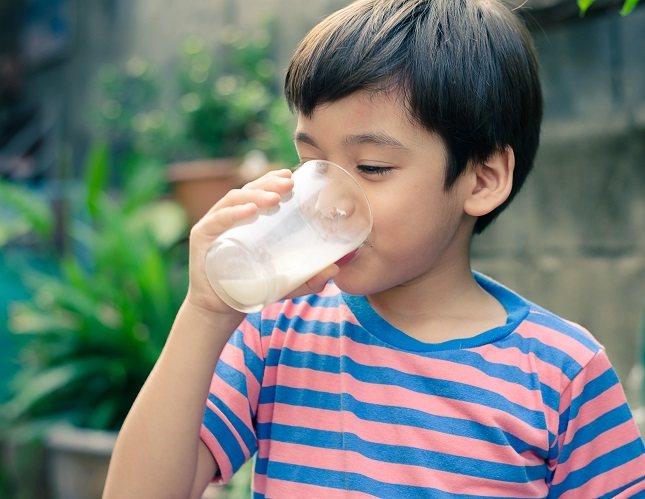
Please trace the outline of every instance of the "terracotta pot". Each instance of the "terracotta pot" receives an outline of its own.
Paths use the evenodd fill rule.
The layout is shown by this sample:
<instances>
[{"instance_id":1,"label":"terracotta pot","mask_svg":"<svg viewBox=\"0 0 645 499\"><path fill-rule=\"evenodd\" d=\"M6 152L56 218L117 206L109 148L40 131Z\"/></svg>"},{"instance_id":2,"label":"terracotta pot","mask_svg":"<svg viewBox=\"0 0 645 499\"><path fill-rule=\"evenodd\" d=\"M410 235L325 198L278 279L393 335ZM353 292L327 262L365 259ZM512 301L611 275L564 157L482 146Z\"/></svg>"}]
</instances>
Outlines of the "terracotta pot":
<instances>
[{"instance_id":1,"label":"terracotta pot","mask_svg":"<svg viewBox=\"0 0 645 499\"><path fill-rule=\"evenodd\" d=\"M243 184L239 172L240 161L236 159L227 159L205 159L176 163L169 166L168 176L175 198L184 207L191 225L195 223L222 197L230 190L239 187Z\"/></svg>"}]
</instances>

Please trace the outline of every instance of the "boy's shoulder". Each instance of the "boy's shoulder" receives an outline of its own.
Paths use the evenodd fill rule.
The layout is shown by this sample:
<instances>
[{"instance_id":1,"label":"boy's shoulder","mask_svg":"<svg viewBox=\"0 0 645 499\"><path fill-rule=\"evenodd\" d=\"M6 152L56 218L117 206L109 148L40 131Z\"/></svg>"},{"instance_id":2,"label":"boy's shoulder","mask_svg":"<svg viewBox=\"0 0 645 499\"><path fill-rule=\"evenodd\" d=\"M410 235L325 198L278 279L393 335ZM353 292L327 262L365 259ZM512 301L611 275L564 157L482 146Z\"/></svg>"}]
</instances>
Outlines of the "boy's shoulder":
<instances>
[{"instance_id":1,"label":"boy's shoulder","mask_svg":"<svg viewBox=\"0 0 645 499\"><path fill-rule=\"evenodd\" d=\"M508 296L513 297L515 303L520 303L525 309L522 320L518 322L512 334L506 339L507 343L513 344L524 353L529 353L550 364L559 366L571 380L600 352L604 350L604 346L583 326L573 321L567 319L525 298L517 293L485 276L480 275L479 279L491 283L498 289L497 293L505 294L508 301Z\"/></svg>"}]
</instances>

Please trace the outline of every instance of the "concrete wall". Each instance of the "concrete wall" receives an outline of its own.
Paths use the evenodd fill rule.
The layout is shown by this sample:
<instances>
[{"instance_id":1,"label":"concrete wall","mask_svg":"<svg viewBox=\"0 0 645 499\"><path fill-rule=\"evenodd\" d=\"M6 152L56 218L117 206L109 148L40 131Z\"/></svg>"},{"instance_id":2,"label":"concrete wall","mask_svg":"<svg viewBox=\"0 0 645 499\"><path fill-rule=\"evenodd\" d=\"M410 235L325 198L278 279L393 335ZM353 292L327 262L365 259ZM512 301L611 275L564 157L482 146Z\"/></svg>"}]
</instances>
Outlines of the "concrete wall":
<instances>
[{"instance_id":1,"label":"concrete wall","mask_svg":"<svg viewBox=\"0 0 645 499\"><path fill-rule=\"evenodd\" d=\"M546 107L541 146L534 171L509 212L502 215L497 223L475 243L476 265L514 287L544 306L589 328L605 346L622 379L626 380L642 348L643 313L645 309L645 70L642 61L642 52L645 45L645 8L624 19L612 11L590 19L572 21L534 33L541 61Z\"/></svg>"}]
</instances>

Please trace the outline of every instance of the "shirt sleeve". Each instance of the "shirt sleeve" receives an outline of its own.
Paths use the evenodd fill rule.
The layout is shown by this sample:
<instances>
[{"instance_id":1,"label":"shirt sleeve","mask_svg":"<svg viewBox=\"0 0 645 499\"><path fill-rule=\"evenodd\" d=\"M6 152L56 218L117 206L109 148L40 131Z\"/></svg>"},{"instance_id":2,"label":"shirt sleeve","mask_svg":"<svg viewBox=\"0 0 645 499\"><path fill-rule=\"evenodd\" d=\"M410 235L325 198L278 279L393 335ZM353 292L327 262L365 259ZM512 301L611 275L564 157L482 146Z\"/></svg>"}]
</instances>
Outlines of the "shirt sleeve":
<instances>
[{"instance_id":1,"label":"shirt sleeve","mask_svg":"<svg viewBox=\"0 0 645 499\"><path fill-rule=\"evenodd\" d=\"M259 328L261 322L259 315L249 315L241 324L232 336L222 352L214 373L207 398L200 436L209 449L216 461L219 469L218 476L213 478L216 483L226 484L238 469L255 453L257 446L255 427L255 419L264 367L264 359Z\"/></svg>"},{"instance_id":2,"label":"shirt sleeve","mask_svg":"<svg viewBox=\"0 0 645 499\"><path fill-rule=\"evenodd\" d=\"M604 350L600 350L572 381L561 396L559 434L555 443L557 447L554 461L550 463L553 471L549 497L567 498L594 497L645 497L645 446L630 410L621 384Z\"/></svg>"}]
</instances>

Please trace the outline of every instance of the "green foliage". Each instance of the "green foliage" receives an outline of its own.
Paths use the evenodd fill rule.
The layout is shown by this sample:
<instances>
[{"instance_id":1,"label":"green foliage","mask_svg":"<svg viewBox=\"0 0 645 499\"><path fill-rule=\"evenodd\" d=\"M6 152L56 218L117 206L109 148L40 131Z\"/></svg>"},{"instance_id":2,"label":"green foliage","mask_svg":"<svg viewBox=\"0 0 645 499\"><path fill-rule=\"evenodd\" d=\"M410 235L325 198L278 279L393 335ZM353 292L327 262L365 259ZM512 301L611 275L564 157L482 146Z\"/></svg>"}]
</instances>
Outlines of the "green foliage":
<instances>
[{"instance_id":1,"label":"green foliage","mask_svg":"<svg viewBox=\"0 0 645 499\"><path fill-rule=\"evenodd\" d=\"M178 55L165 70L172 78L164 78L160 69L156 69L141 58L133 58L121 68L112 65L104 68L100 82L101 103L100 108L103 133L118 152L126 157L132 153L154 158L165 163L180 160L208 157L240 157L251 150L261 150L271 161L293 164L297 159L291 136L293 120L281 93L269 31L270 25L257 29L251 36L233 28L224 29L219 47L214 51L201 37L192 36L184 40Z\"/></svg>"},{"instance_id":2,"label":"green foliage","mask_svg":"<svg viewBox=\"0 0 645 499\"><path fill-rule=\"evenodd\" d=\"M50 208L39 195L27 189L18 187L8 183L0 183L0 198L3 204L0 208L0 219L2 223L0 227L0 247L12 240L32 231L44 239L50 237L53 231L54 221Z\"/></svg>"},{"instance_id":3,"label":"green foliage","mask_svg":"<svg viewBox=\"0 0 645 499\"><path fill-rule=\"evenodd\" d=\"M641 0L625 0L621 9L620 13L623 17L631 13L636 7L640 1Z\"/></svg>"},{"instance_id":4,"label":"green foliage","mask_svg":"<svg viewBox=\"0 0 645 499\"><path fill-rule=\"evenodd\" d=\"M187 228L183 213L173 202L159 199L165 185L163 172L152 164L140 164L127 179L119 196L106 193L109 158L106 147L100 144L91 151L83 184L70 193L70 252L56 256L56 272L49 274L36 273L26 266L20 269L24 281L32 295L28 301L11 304L9 329L22 339L20 354L21 368L11 385L12 397L3 409L3 417L14 426L24 423L63 420L80 426L98 429L118 429L159 354L185 291L187 270L184 246L176 244L185 236ZM18 210L20 203L13 206L28 219L30 209ZM51 230L49 222L40 226L44 235ZM10 189L8 185L0 185L0 189Z\"/></svg>"},{"instance_id":5,"label":"green foliage","mask_svg":"<svg viewBox=\"0 0 645 499\"><path fill-rule=\"evenodd\" d=\"M625 0L620 11L620 15L625 16L630 14L636 7L641 0ZM577 0L577 3L581 16L584 15L594 2L596 0Z\"/></svg>"}]
</instances>

